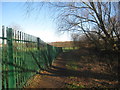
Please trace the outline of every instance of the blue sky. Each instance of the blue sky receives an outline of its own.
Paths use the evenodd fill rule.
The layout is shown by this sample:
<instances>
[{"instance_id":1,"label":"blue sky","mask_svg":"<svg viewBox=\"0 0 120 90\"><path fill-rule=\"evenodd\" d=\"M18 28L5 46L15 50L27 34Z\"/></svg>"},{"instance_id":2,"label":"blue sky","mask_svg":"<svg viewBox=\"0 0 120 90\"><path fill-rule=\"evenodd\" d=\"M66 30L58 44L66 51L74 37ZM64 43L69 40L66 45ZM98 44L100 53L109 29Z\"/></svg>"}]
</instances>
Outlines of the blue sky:
<instances>
[{"instance_id":1,"label":"blue sky","mask_svg":"<svg viewBox=\"0 0 120 90\"><path fill-rule=\"evenodd\" d=\"M56 29L56 25L54 21L52 20L54 19L52 15L54 15L54 13L49 7L45 7L45 6L39 11L41 12L34 11L36 12L31 12L31 13L30 17L27 17L26 10L25 1L23 2L14 2L11 0L13 2L3 2L1 3L0 1L0 22L1 20L3 21L1 22L0 23L0 25L4 25L10 27L8 26L16 25L21 26L23 32L39 37L44 41L46 42L63 41L67 41L71 39L70 36L71 35L66 33L63 35L59 34ZM45 3L47 3L46 1ZM1 30L1 26L0 28Z\"/></svg>"},{"instance_id":2,"label":"blue sky","mask_svg":"<svg viewBox=\"0 0 120 90\"><path fill-rule=\"evenodd\" d=\"M2 25L4 25L9 27L15 25L21 26L23 32L39 37L44 41L47 42L61 41L65 41L70 40L70 35L66 33L63 35L59 34L56 29L56 25L51 16L54 13L50 10L51 9L47 7L43 7L40 11L41 12L32 12L30 16L31 17L25 16L27 15L26 12L25 2L2 2Z\"/></svg>"}]
</instances>

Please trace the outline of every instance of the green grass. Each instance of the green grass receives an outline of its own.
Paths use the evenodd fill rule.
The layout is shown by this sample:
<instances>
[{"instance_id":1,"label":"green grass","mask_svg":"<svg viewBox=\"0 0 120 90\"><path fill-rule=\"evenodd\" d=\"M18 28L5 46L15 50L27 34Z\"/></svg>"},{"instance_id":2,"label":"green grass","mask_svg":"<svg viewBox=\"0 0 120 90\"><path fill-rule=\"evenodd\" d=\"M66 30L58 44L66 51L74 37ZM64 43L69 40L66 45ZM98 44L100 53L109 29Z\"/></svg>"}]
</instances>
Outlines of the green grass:
<instances>
[{"instance_id":1,"label":"green grass","mask_svg":"<svg viewBox=\"0 0 120 90\"><path fill-rule=\"evenodd\" d=\"M63 48L63 52L65 52L76 49L79 49L79 47L74 47L76 48L70 47L63 47L62 50Z\"/></svg>"},{"instance_id":2,"label":"green grass","mask_svg":"<svg viewBox=\"0 0 120 90\"><path fill-rule=\"evenodd\" d=\"M66 88L85 88L85 86L80 83L81 82L75 81L79 78L77 77L71 76L66 78L70 79L72 82L70 83L66 83Z\"/></svg>"},{"instance_id":3,"label":"green grass","mask_svg":"<svg viewBox=\"0 0 120 90\"><path fill-rule=\"evenodd\" d=\"M66 66L68 69L77 70L78 68L76 65L66 64Z\"/></svg>"},{"instance_id":4,"label":"green grass","mask_svg":"<svg viewBox=\"0 0 120 90\"><path fill-rule=\"evenodd\" d=\"M85 88L85 86L83 85L81 85L74 83L70 84L67 84L66 87L69 88Z\"/></svg>"},{"instance_id":5,"label":"green grass","mask_svg":"<svg viewBox=\"0 0 120 90\"><path fill-rule=\"evenodd\" d=\"M67 68L73 70L77 70L78 68L78 66L77 66L75 61L71 61L67 63L66 66Z\"/></svg>"}]
</instances>

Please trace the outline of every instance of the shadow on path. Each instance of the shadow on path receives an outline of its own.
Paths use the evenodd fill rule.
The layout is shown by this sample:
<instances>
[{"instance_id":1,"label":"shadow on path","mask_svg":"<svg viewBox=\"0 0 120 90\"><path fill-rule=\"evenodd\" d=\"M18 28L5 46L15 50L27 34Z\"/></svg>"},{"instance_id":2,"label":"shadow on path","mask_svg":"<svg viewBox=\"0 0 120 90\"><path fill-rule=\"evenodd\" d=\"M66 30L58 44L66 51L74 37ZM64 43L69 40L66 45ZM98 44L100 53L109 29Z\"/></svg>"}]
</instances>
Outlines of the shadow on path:
<instances>
[{"instance_id":1,"label":"shadow on path","mask_svg":"<svg viewBox=\"0 0 120 90\"><path fill-rule=\"evenodd\" d=\"M87 70L83 71L79 71L73 70L68 69L55 66L52 66L52 69L47 70L47 72L51 73L49 74L44 74L40 73L40 75L56 76L61 77L71 77L69 76L73 77L86 78L102 79L112 81L116 80L114 79L118 77L115 76L106 74L99 73L95 73Z\"/></svg>"},{"instance_id":2,"label":"shadow on path","mask_svg":"<svg viewBox=\"0 0 120 90\"><path fill-rule=\"evenodd\" d=\"M82 84L87 86L85 87L97 87L98 83L101 83L98 85L102 85L108 87L118 87L117 83L116 83L118 81L118 77L116 75L109 73L108 74L106 73L101 72L100 70L99 67L95 67L100 71L96 72L98 71L92 71L88 69L84 69L86 64L90 63L92 66L93 67L94 67L94 63L93 62L89 60L85 61L87 63L81 63L85 60L79 57L82 57L78 55L77 56L76 51L72 51L74 52L64 52L60 55L57 58L54 62L52 66L52 67L45 71L38 73L36 74L39 75L33 82L31 85L34 87L41 87L39 88L48 87L48 88L53 87L51 88L56 87L54 88L58 87L60 88L65 86L67 84L65 83L70 84L69 82L73 82L77 82L78 79L78 81L80 85ZM76 65L77 65L78 69L77 70L73 69L67 67L66 65L70 63L71 61L74 62L78 62L82 64L73 63ZM84 56L89 55L87 56L91 55L90 56L92 55L88 53L90 52L84 51L84 52L85 53L80 55ZM70 77L74 77L73 81L70 78ZM80 53L78 54L82 53L84 53L82 52L78 52ZM75 78L75 77L77 77L77 81ZM88 68L88 66L85 67ZM82 70L80 69L81 67L82 69ZM115 82L115 83L113 83L111 82ZM100 62L96 63L97 64ZM98 80L96 81L93 80ZM73 65L72 63L71 65Z\"/></svg>"}]
</instances>

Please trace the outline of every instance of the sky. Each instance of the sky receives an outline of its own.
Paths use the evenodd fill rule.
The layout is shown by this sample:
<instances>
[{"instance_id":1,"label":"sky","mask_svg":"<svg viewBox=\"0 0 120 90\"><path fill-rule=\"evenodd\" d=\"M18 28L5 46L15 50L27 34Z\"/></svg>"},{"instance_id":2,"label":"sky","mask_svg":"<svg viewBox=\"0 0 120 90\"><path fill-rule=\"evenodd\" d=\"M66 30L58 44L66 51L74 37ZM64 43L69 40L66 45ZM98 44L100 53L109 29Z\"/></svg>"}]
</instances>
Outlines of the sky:
<instances>
[{"instance_id":1,"label":"sky","mask_svg":"<svg viewBox=\"0 0 120 90\"><path fill-rule=\"evenodd\" d=\"M39 11L33 12L31 10L31 13L29 17L27 15L26 11L26 7L25 0L21 0L23 2L18 2L19 0L15 1L17 0L11 0L11 2L7 2L10 0L2 0L4 1L0 2L0 25L3 25L7 27L15 25L19 26L23 29L20 30L28 34L33 35L37 37L40 37L43 41L48 42L63 41L67 41L71 40L70 34L66 33L64 34L60 34L60 32L57 32L56 27L57 29L56 24L56 22L52 20L54 19L52 15L54 15L55 11L54 13L49 7L44 7L46 6L42 7L42 9L38 12ZM1 31L1 26L0 29ZM0 35L1 37L1 32ZM33 0L35 1L37 0ZM46 1L45 3L47 3Z\"/></svg>"},{"instance_id":2,"label":"sky","mask_svg":"<svg viewBox=\"0 0 120 90\"><path fill-rule=\"evenodd\" d=\"M14 26L19 26L23 29L20 30L26 33L34 36L39 37L44 41L47 42L64 41L69 41L70 39L70 34L66 33L65 34L61 34L56 30L56 26L55 21L53 21L54 18L50 16L54 14L55 13L51 11L49 7L44 7L39 11L41 12L35 11L37 12L31 12L30 16L27 16L25 2L2 2L2 11L0 10L2 14L2 25L7 26L5 27L10 27L16 25Z\"/></svg>"}]
</instances>

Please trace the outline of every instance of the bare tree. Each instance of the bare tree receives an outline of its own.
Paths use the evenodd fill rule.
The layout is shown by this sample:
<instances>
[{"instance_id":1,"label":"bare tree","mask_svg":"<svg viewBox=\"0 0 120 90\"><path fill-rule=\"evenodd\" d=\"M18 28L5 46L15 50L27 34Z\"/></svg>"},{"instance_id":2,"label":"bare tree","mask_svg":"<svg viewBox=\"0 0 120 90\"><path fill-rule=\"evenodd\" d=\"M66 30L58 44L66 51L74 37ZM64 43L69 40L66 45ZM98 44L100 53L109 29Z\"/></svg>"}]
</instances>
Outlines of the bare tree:
<instances>
[{"instance_id":1,"label":"bare tree","mask_svg":"<svg viewBox=\"0 0 120 90\"><path fill-rule=\"evenodd\" d=\"M118 19L116 19L120 17L119 16L118 12L116 12L119 6L119 4L118 3L110 2L101 2L98 0L97 1L99 2L83 2L85 1L79 2L54 2L46 3L54 7L53 9L57 11L55 15L56 16L56 20L59 32L60 31L70 31L79 32L80 34L84 34L90 39L88 40L94 41L95 37L93 40L93 34L98 36L98 40L100 40L104 41L104 45L105 49L109 49L112 50L114 49L114 45L117 44L116 47L119 51L120 49L120 44L115 42L120 42L119 23ZM43 6L43 2L40 6L40 9L42 4ZM97 27L96 29L92 29L95 27ZM92 32L92 36L91 34Z\"/></svg>"},{"instance_id":2,"label":"bare tree","mask_svg":"<svg viewBox=\"0 0 120 90\"><path fill-rule=\"evenodd\" d=\"M77 43L79 40L79 34L73 33L71 34L71 38L73 42L73 47L75 50L75 47L78 47Z\"/></svg>"},{"instance_id":3,"label":"bare tree","mask_svg":"<svg viewBox=\"0 0 120 90\"><path fill-rule=\"evenodd\" d=\"M23 31L23 29L20 25L13 23L10 25L9 24L9 28L10 28L14 29L12 30Z\"/></svg>"},{"instance_id":4,"label":"bare tree","mask_svg":"<svg viewBox=\"0 0 120 90\"><path fill-rule=\"evenodd\" d=\"M120 38L118 27L119 27L117 19L117 14L115 5L119 4L118 3L106 2L101 2L97 1L99 2L70 2L65 3L63 2L59 4L60 3L54 4L58 7L63 9L60 9L61 13L59 14L57 18L60 19L57 21L59 21L57 25L58 25L58 29L61 31L74 31L78 32L78 31L85 34L88 38L92 38L91 32L98 35L100 39L101 39L106 43L104 44L106 49L110 49L112 50L115 43L115 41L120 41L119 36ZM97 27L96 31L95 28L93 31L93 27ZM118 46L117 49L120 49ZM115 39L113 38L116 37Z\"/></svg>"}]
</instances>

